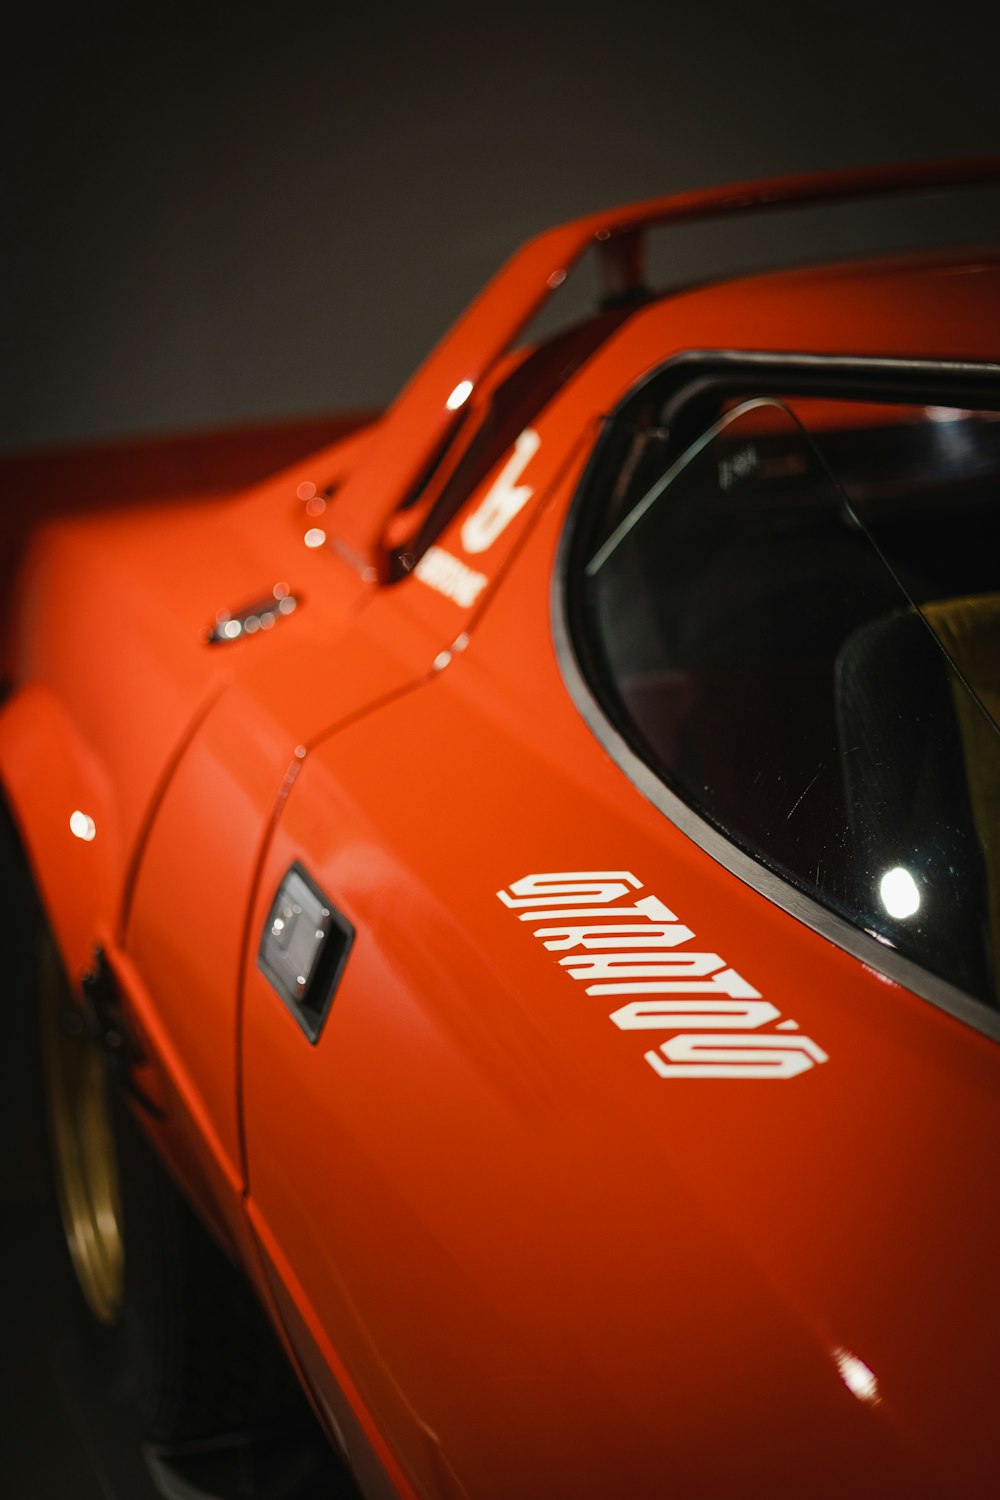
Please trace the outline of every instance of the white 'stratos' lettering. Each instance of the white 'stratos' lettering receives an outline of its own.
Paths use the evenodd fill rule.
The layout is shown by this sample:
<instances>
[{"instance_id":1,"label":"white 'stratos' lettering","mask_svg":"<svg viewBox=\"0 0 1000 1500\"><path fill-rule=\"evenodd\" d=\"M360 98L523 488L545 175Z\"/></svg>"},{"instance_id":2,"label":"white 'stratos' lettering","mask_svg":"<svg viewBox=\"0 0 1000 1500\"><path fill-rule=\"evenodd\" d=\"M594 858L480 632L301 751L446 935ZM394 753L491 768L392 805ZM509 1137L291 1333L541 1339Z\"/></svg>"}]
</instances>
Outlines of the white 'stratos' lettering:
<instances>
[{"instance_id":1,"label":"white 'stratos' lettering","mask_svg":"<svg viewBox=\"0 0 1000 1500\"><path fill-rule=\"evenodd\" d=\"M474 604L488 580L485 575L473 570L446 550L437 546L430 546L414 568L414 575L427 585L463 607L468 608Z\"/></svg>"},{"instance_id":2,"label":"white 'stratos' lettering","mask_svg":"<svg viewBox=\"0 0 1000 1500\"><path fill-rule=\"evenodd\" d=\"M549 953L567 955L554 960L571 978L586 981L585 993L592 996L654 995L662 998L632 1001L614 1010L609 1018L621 1031L668 1031L677 1033L643 1056L655 1073L663 1079L785 1079L795 1077L828 1060L827 1055L811 1038L797 1034L797 1021L778 1021L781 1013L718 954L685 949L695 935L655 896L632 897L643 884L628 870L550 872L525 875L496 896L523 921L558 924L535 927L534 934ZM758 1028L777 1022L777 1031L765 1033Z\"/></svg>"}]
</instances>

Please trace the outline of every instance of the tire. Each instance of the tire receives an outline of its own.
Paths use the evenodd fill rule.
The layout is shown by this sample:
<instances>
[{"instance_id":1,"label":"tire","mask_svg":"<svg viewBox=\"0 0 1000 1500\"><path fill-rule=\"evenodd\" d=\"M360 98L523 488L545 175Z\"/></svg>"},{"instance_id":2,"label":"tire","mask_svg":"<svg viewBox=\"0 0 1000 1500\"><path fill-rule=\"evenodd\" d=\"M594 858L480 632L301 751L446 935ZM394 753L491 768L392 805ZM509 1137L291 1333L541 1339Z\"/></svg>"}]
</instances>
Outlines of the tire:
<instances>
[{"instance_id":1,"label":"tire","mask_svg":"<svg viewBox=\"0 0 1000 1500\"><path fill-rule=\"evenodd\" d=\"M305 1401L250 1287L183 1200L133 1115L98 1039L90 1033L45 924L38 922L37 969L42 1041L42 1071L54 1183L65 1242L92 1353L116 1394L130 1401L146 1442L158 1446L197 1443L226 1434L284 1430L301 1417Z\"/></svg>"}]
</instances>

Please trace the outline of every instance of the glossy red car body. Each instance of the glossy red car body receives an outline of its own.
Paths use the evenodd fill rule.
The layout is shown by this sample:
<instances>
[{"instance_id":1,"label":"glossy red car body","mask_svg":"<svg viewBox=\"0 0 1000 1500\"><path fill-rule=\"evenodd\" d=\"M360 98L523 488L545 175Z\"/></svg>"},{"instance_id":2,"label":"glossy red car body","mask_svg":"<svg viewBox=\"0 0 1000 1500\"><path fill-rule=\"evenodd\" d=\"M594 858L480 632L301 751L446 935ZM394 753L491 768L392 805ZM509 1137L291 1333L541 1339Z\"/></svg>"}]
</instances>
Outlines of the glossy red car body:
<instances>
[{"instance_id":1,"label":"glossy red car body","mask_svg":"<svg viewBox=\"0 0 1000 1500\"><path fill-rule=\"evenodd\" d=\"M996 1042L850 955L739 880L665 818L608 757L567 693L549 627L553 572L567 513L604 414L648 371L683 350L747 350L996 363L1000 355L1000 259L924 258L763 275L653 299L619 324L531 421L540 441L520 473L531 494L482 551L464 551L462 529L481 509L507 456L481 479L432 544L464 565L456 586L421 565L390 583L387 538L404 553L427 514L398 508L449 436L476 426L520 327L587 244L608 245L612 291L637 281L638 226L754 205L894 189L919 174L855 175L694 195L570 225L532 243L487 290L387 414L252 487L192 486L133 504L102 505L102 463L73 462L89 501L34 528L19 562L5 654L11 693L0 720L0 773L68 972L79 977L103 948L144 1051L141 1086L163 1115L145 1122L172 1171L254 1280L319 1410L368 1491L434 1500L683 1495L994 1495L1000 1479L994 1436L1000 1223L994 1198L1000 1071ZM670 1084L643 1062L650 1038L618 1030L518 918L516 881L560 871L582 891L592 871L636 899L653 893L821 1050L824 1066L759 1088L733 1079ZM297 861L354 927L354 943L318 1044L312 1046L255 961L276 890ZM271 629L209 646L206 632L282 584L300 605ZM472 392L456 411L447 402L464 381Z\"/></svg>"}]
</instances>

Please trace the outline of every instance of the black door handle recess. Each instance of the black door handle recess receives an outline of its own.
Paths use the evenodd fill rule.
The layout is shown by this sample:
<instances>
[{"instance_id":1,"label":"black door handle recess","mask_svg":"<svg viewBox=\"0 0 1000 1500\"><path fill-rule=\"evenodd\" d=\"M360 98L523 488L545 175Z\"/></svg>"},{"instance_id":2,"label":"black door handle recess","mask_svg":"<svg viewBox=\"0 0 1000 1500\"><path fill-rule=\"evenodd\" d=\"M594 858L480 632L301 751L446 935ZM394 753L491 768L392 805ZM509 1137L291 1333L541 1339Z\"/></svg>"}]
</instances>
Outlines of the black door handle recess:
<instances>
[{"instance_id":1,"label":"black door handle recess","mask_svg":"<svg viewBox=\"0 0 1000 1500\"><path fill-rule=\"evenodd\" d=\"M266 921L258 953L258 966L313 1043L317 1040L346 964L355 934L352 925L337 911L300 864L292 864L280 885Z\"/></svg>"}]
</instances>

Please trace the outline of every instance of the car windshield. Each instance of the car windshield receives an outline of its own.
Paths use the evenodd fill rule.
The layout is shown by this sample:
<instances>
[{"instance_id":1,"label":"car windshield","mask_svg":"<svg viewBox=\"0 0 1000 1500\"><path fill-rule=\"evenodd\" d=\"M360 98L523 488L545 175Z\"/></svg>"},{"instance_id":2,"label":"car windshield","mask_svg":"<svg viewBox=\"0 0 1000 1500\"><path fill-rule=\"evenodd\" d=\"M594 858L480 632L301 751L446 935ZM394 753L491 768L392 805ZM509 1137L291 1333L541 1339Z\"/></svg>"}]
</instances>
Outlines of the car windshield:
<instances>
[{"instance_id":1,"label":"car windshield","mask_svg":"<svg viewBox=\"0 0 1000 1500\"><path fill-rule=\"evenodd\" d=\"M1000 594L995 542L1000 475L1000 420L995 412L814 398L731 401L721 417L678 453L653 404L633 401L613 425L591 478L583 545L570 586L580 660L605 713L658 777L731 841L799 890L986 1005L997 1005L996 953L1000 951Z\"/></svg>"}]
</instances>

